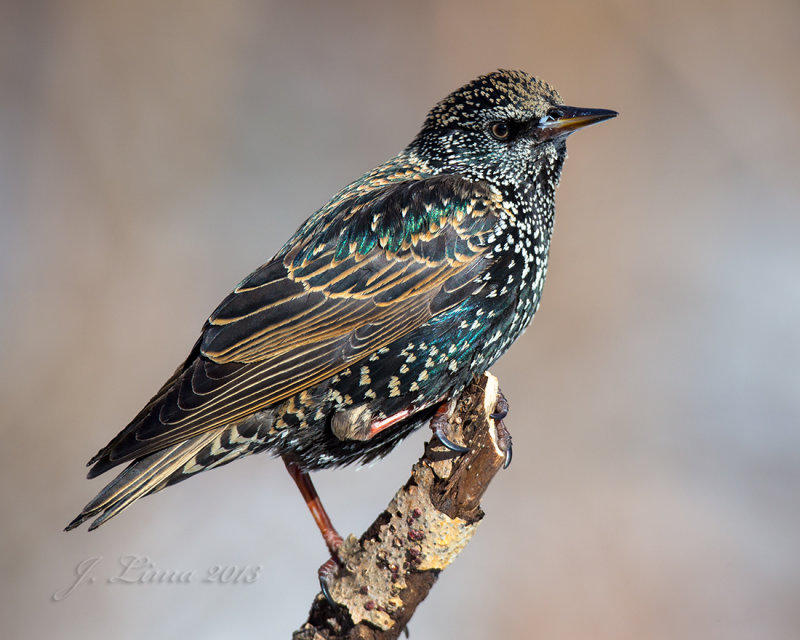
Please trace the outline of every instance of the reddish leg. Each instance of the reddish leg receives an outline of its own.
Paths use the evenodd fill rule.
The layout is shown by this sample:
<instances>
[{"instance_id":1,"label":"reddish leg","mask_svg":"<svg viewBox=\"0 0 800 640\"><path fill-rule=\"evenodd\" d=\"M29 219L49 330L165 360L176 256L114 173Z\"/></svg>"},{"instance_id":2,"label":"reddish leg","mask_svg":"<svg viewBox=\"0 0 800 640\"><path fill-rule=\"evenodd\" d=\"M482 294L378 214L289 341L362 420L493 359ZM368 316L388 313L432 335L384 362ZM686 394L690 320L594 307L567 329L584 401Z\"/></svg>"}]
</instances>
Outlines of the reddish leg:
<instances>
[{"instance_id":1,"label":"reddish leg","mask_svg":"<svg viewBox=\"0 0 800 640\"><path fill-rule=\"evenodd\" d=\"M448 422L450 406L449 401L443 401L440 405L430 423L431 427L444 446L453 451L459 453L465 453L470 450L453 442L448 436L449 426ZM412 409L406 409L383 419L374 421L370 424L367 439L374 437L376 434L408 417L412 413Z\"/></svg>"},{"instance_id":2,"label":"reddish leg","mask_svg":"<svg viewBox=\"0 0 800 640\"><path fill-rule=\"evenodd\" d=\"M343 540L334 527L318 495L308 474L300 469L297 465L284 459L287 470L297 485L323 537L331 555L330 559L322 565L318 571L321 589L331 606L336 606L329 592L328 585L329 580L334 576L339 563L338 550Z\"/></svg>"},{"instance_id":3,"label":"reddish leg","mask_svg":"<svg viewBox=\"0 0 800 640\"><path fill-rule=\"evenodd\" d=\"M387 428L397 423L411 415L411 410L406 409L381 420L376 420L371 423L369 429L368 439Z\"/></svg>"},{"instance_id":4,"label":"reddish leg","mask_svg":"<svg viewBox=\"0 0 800 640\"><path fill-rule=\"evenodd\" d=\"M324 508L308 474L300 469L297 465L284 459L286 467L300 491L319 529L332 556L336 557L338 549L342 542L342 538L337 532Z\"/></svg>"}]
</instances>

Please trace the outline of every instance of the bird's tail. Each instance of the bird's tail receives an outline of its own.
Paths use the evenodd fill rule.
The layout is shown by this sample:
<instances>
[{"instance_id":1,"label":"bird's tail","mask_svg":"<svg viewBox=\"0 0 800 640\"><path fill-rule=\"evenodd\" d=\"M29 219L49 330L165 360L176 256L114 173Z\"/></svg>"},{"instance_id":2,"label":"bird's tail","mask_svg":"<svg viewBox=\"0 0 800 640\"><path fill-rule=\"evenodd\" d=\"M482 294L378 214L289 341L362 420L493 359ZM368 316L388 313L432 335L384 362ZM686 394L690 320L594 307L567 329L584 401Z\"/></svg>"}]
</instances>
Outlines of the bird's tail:
<instances>
[{"instance_id":1,"label":"bird's tail","mask_svg":"<svg viewBox=\"0 0 800 640\"><path fill-rule=\"evenodd\" d=\"M125 509L138 499L189 477L198 472L225 464L244 455L254 452L251 441L243 439L236 441L231 439L231 426L201 434L187 440L134 461L105 487L95 498L86 505L78 516L66 526L66 531L73 529L92 517L100 515L89 525L89 530L95 529Z\"/></svg>"}]
</instances>

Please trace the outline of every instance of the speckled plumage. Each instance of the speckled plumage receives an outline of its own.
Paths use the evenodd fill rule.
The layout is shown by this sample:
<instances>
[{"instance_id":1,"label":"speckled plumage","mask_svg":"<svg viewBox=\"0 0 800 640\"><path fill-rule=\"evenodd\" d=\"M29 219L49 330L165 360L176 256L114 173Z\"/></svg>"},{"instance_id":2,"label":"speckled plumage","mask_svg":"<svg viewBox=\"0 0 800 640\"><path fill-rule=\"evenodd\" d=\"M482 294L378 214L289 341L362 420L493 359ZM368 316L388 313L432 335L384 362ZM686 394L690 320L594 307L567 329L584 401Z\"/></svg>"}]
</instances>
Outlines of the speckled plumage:
<instances>
[{"instance_id":1,"label":"speckled plumage","mask_svg":"<svg viewBox=\"0 0 800 640\"><path fill-rule=\"evenodd\" d=\"M500 71L481 77L447 97L430 112L419 134L404 151L346 187L303 224L275 257L241 282L210 316L190 356L132 422L90 461L90 478L124 462L132 462L71 523L69 529L96 515L96 527L142 496L245 455L267 450L306 471L382 457L414 429L428 422L442 402L455 395L500 357L526 328L538 307L545 278L554 212L554 195L566 154L565 135L580 126L612 117L614 112L565 108L554 89L522 72Z\"/></svg>"}]
</instances>

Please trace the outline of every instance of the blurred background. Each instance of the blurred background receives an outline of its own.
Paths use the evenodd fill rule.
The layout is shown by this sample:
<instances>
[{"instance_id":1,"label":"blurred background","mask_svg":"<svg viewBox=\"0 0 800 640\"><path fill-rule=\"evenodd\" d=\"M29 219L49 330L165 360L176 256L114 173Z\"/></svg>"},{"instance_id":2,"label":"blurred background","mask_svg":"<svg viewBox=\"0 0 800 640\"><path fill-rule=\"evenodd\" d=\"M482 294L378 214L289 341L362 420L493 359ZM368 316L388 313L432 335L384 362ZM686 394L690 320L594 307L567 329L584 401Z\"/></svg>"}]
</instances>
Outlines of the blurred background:
<instances>
[{"instance_id":1,"label":"blurred background","mask_svg":"<svg viewBox=\"0 0 800 640\"><path fill-rule=\"evenodd\" d=\"M618 109L621 117L570 138L544 301L532 328L493 369L510 401L515 463L496 478L483 502L487 516L473 541L438 584L410 624L411 638L800 638L800 286L800 125L800 5L794 0L645 1L322 3L231 1L136 2L3 0L0 4L0 362L2 557L1 613L6 638L285 638L304 621L316 587L316 569L327 557L316 528L281 462L258 455L141 501L95 533L61 529L109 478L85 481L84 462L126 424L187 354L207 314L238 280L269 258L304 219L342 186L407 145L435 101L472 78L500 67L524 69L554 84L569 105ZM417 433L377 467L318 473L314 480L341 533L361 533L405 479L428 433ZM129 555L146 558L159 570L195 572L191 584L109 584ZM203 584L212 567L262 566L255 584ZM69 591L83 562L87 581Z\"/></svg>"}]
</instances>

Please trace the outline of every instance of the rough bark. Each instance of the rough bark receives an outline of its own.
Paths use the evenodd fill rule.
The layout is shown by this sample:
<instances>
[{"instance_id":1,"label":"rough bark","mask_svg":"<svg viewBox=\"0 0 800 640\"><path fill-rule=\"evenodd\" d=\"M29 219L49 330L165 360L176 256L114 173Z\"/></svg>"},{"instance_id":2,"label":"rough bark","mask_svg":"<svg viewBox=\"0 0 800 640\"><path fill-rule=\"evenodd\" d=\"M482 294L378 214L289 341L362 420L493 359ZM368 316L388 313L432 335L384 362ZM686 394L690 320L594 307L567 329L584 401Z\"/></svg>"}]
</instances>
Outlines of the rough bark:
<instances>
[{"instance_id":1,"label":"rough bark","mask_svg":"<svg viewBox=\"0 0 800 640\"><path fill-rule=\"evenodd\" d=\"M469 447L469 453L457 454L444 447L435 436L426 445L424 454L412 469L411 476L359 540L350 535L344 542L340 551L341 568L330 584L330 591L338 606L334 609L320 593L315 597L307 622L292 635L294 640L331 640L335 639L386 640L397 638L405 628L417 607L428 594L441 571L447 567L467 544L484 515L479 502L489 483L510 455L511 439L502 422L491 418L500 396L496 377L486 373L462 393L450 418L449 435L456 443Z\"/></svg>"}]
</instances>

